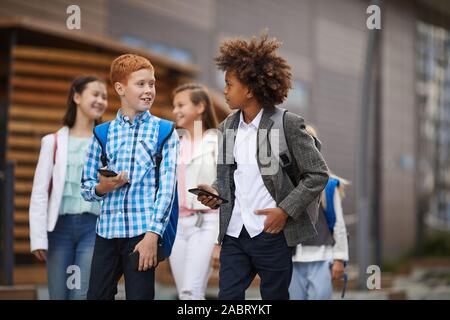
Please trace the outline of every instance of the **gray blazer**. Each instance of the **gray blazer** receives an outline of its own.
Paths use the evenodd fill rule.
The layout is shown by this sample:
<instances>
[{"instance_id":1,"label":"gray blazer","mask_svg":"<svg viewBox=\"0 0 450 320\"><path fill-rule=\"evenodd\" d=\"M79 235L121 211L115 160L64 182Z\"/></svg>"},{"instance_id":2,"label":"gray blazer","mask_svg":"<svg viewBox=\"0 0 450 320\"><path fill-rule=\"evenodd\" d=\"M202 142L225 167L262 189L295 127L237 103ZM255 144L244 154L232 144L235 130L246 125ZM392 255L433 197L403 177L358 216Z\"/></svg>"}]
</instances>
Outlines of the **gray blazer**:
<instances>
[{"instance_id":1,"label":"gray blazer","mask_svg":"<svg viewBox=\"0 0 450 320\"><path fill-rule=\"evenodd\" d=\"M263 182L278 206L284 210L289 216L283 231L287 242L288 246L294 246L316 235L315 221L307 212L307 208L313 200L317 198L328 182L328 168L321 154L315 145L313 138L306 132L303 118L287 111L285 118L285 134L293 156L296 160L299 171L300 182L297 186L293 185L284 171L279 167L276 174L270 175L262 175ZM235 135L239 124L241 110L237 111L226 118L219 126L219 145L217 171L217 179L212 186L221 194L219 195L231 201L220 206L220 224L218 241L221 245L229 224L234 206L235 196L234 173L236 166L233 155ZM270 118L273 113L272 109L264 109L258 130L265 129L263 132L269 131L274 122ZM271 150L266 144L271 141L268 136L258 134L257 142L258 150ZM261 171L262 167L258 151L258 165Z\"/></svg>"}]
</instances>

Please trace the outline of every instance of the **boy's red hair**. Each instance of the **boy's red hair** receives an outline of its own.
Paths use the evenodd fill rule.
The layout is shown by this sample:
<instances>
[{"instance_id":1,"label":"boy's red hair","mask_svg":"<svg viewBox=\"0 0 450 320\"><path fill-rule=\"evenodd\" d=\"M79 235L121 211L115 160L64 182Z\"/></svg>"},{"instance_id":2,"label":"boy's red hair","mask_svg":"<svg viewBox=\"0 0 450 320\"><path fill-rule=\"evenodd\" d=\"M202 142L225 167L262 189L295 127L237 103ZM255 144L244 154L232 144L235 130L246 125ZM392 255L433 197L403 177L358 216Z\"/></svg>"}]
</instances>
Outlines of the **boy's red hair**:
<instances>
[{"instance_id":1,"label":"boy's red hair","mask_svg":"<svg viewBox=\"0 0 450 320\"><path fill-rule=\"evenodd\" d=\"M130 74L136 71L143 69L148 69L154 72L154 68L148 59L138 55L132 54L125 54L118 57L112 62L110 70L110 79L113 86L117 82L123 83L127 81Z\"/></svg>"}]
</instances>

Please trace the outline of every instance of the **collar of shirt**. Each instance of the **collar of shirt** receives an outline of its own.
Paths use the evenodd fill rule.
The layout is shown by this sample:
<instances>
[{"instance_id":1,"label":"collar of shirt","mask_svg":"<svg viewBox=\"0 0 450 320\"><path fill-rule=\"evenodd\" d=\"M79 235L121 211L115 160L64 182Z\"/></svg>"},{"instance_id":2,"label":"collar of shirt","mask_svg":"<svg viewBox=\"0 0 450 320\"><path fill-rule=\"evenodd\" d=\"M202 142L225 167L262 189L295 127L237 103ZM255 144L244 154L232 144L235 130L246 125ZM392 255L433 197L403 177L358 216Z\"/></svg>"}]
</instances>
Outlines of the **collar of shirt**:
<instances>
[{"instance_id":1,"label":"collar of shirt","mask_svg":"<svg viewBox=\"0 0 450 320\"><path fill-rule=\"evenodd\" d=\"M149 111L145 111L136 115L134 119L133 124L130 120L128 116L123 115L122 110L123 109L119 109L117 113L117 118L120 125L122 125L122 126L127 124L131 126L134 124L139 123L145 122L149 121L150 117L150 113Z\"/></svg>"},{"instance_id":2,"label":"collar of shirt","mask_svg":"<svg viewBox=\"0 0 450 320\"><path fill-rule=\"evenodd\" d=\"M264 109L261 109L260 111L252 121L250 124L245 123L243 116L243 111L240 112L240 118L239 127L242 128L255 127L253 128L258 129L262 116Z\"/></svg>"}]
</instances>

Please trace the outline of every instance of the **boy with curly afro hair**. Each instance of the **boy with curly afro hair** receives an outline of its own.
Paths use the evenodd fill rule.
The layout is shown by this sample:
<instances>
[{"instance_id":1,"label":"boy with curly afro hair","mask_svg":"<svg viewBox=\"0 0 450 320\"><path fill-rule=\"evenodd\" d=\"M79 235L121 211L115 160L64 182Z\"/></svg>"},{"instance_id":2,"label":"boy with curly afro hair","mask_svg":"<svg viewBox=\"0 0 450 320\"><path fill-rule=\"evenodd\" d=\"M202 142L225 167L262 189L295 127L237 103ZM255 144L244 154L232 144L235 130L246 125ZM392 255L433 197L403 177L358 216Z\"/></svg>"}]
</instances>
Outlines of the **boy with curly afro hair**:
<instances>
[{"instance_id":1,"label":"boy with curly afro hair","mask_svg":"<svg viewBox=\"0 0 450 320\"><path fill-rule=\"evenodd\" d=\"M198 187L230 200L223 204L215 198L207 195L199 195L198 200L212 208L220 206L220 224L218 242L220 247L219 299L230 300L245 300L245 292L257 274L261 278L260 291L262 299L278 300L290 298L288 290L292 273L292 250L297 244L317 235L314 224L317 217L310 213L310 208L328 182L328 168L313 139L305 130L304 120L299 116L276 107L284 101L291 86L291 69L286 60L275 53L282 43L270 38L264 32L259 39L254 36L251 40L235 39L225 41L220 48L220 55L214 60L221 71L225 72L224 96L231 109L238 110L226 118L219 127L219 150L216 182L212 186L202 185ZM275 118L282 111L284 131L290 153L289 160L294 179L285 170L284 158L276 159L276 172L267 173L264 166L268 163L260 150L272 150L277 141L269 134Z\"/></svg>"}]
</instances>

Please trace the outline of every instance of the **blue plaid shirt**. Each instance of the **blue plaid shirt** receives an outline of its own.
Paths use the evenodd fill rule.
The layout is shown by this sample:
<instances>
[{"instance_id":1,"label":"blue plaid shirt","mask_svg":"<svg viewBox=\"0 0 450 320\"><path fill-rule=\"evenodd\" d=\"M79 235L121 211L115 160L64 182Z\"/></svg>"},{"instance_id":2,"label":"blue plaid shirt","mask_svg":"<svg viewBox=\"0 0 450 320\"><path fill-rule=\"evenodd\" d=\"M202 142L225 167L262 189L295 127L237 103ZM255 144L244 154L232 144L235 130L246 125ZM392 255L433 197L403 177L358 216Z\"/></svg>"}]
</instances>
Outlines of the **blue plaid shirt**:
<instances>
[{"instance_id":1,"label":"blue plaid shirt","mask_svg":"<svg viewBox=\"0 0 450 320\"><path fill-rule=\"evenodd\" d=\"M155 197L156 184L155 177L155 159L159 127L159 118L152 115L147 111L136 116L133 123L118 110L116 119L111 122L109 130L106 151L109 169L119 173L123 171L127 172L130 183L112 191L102 197L98 196L95 192L95 187L99 182L97 176L97 169L102 167L101 158L101 148L94 136L88 151L87 162L84 167L81 185L81 194L86 201L102 201L102 208L97 225L96 231L99 236L109 239L116 238L131 238L150 231L162 235L168 223L170 210L174 199L176 182L176 168L179 145L178 136L175 129L165 144L162 150L162 157L158 192Z\"/></svg>"}]
</instances>

